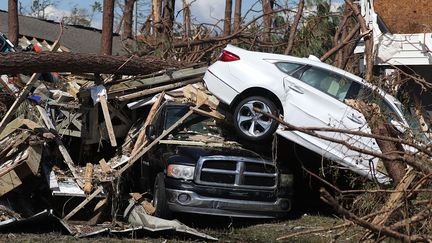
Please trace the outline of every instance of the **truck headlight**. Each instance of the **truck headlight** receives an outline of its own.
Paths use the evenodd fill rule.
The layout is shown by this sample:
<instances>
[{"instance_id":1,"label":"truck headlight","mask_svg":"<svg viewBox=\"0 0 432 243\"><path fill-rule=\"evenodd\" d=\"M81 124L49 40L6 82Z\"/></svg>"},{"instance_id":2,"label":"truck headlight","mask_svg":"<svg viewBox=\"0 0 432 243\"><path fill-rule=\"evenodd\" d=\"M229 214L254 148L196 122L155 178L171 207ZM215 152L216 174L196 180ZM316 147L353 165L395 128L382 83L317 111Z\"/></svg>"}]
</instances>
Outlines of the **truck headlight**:
<instances>
[{"instance_id":1,"label":"truck headlight","mask_svg":"<svg viewBox=\"0 0 432 243\"><path fill-rule=\"evenodd\" d=\"M167 170L167 175L170 177L187 180L193 180L195 166L190 166L174 164L169 164Z\"/></svg>"}]
</instances>

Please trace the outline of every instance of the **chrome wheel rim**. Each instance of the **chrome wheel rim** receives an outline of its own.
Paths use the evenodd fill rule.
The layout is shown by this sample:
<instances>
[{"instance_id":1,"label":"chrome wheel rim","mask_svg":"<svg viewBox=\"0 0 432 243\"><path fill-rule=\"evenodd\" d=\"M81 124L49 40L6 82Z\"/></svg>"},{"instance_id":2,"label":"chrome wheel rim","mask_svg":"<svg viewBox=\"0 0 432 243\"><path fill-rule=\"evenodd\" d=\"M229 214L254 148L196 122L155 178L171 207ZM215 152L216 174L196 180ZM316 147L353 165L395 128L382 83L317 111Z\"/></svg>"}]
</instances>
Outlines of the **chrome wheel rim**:
<instances>
[{"instance_id":1,"label":"chrome wheel rim","mask_svg":"<svg viewBox=\"0 0 432 243\"><path fill-rule=\"evenodd\" d=\"M249 136L254 137L258 137L266 133L271 128L272 120L266 116L253 110L257 108L267 113L271 113L270 107L268 105L261 101L256 100L252 100L242 105L237 115L236 119L238 126L243 133Z\"/></svg>"}]
</instances>

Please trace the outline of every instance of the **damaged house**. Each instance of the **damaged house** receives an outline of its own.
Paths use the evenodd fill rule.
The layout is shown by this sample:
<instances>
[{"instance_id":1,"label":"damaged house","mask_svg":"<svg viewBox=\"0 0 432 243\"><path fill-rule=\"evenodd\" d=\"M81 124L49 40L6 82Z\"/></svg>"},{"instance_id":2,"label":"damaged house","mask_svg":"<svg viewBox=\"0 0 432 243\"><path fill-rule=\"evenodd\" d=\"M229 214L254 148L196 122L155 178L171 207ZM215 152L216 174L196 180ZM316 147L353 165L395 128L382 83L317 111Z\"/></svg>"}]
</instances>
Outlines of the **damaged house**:
<instances>
[{"instance_id":1,"label":"damaged house","mask_svg":"<svg viewBox=\"0 0 432 243\"><path fill-rule=\"evenodd\" d=\"M392 82L395 82L399 89L399 94L411 94L408 103L411 103L417 114L421 115L422 131L429 132L431 113L432 115L432 95L428 92L424 92L422 85L430 86L432 82L432 76L430 71L432 67L432 19L429 17L432 10L432 4L428 1L394 1L390 3L384 0L361 0L360 2L362 13L368 26L372 30L373 36L373 47L375 55L374 60L374 68L376 72L385 75L390 75L395 74L395 71L401 71L402 77L398 76L391 76ZM364 53L364 42L360 42L355 51L357 53ZM406 100L406 97L399 97Z\"/></svg>"}]
</instances>

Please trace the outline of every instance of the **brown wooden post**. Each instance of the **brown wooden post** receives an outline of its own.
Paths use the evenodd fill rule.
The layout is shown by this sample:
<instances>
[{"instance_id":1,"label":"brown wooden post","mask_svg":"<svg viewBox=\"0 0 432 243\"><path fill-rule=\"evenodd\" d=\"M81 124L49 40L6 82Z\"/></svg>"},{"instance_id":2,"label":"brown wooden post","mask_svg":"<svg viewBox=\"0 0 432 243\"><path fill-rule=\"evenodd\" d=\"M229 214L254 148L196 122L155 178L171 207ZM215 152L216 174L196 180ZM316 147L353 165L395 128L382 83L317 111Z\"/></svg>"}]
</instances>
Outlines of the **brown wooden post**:
<instances>
[{"instance_id":1,"label":"brown wooden post","mask_svg":"<svg viewBox=\"0 0 432 243\"><path fill-rule=\"evenodd\" d=\"M13 43L14 47L18 45L19 31L19 25L18 14L17 1L19 0L8 0L8 36L9 40Z\"/></svg>"},{"instance_id":2,"label":"brown wooden post","mask_svg":"<svg viewBox=\"0 0 432 243\"><path fill-rule=\"evenodd\" d=\"M114 0L104 0L103 11L102 35L101 40L101 46L100 53L103 55L112 55L112 49L113 27L114 5Z\"/></svg>"},{"instance_id":3,"label":"brown wooden post","mask_svg":"<svg viewBox=\"0 0 432 243\"><path fill-rule=\"evenodd\" d=\"M223 32L224 30L224 36L226 36L230 35L231 31L231 24L232 6L232 0L226 0L225 7L224 27Z\"/></svg>"},{"instance_id":4,"label":"brown wooden post","mask_svg":"<svg viewBox=\"0 0 432 243\"><path fill-rule=\"evenodd\" d=\"M133 38L132 26L133 24L133 12L134 8L135 0L125 0L124 12L123 16L124 20L123 25L123 38Z\"/></svg>"},{"instance_id":5,"label":"brown wooden post","mask_svg":"<svg viewBox=\"0 0 432 243\"><path fill-rule=\"evenodd\" d=\"M234 20L234 32L236 32L240 29L241 21L241 12L242 0L235 0Z\"/></svg>"}]
</instances>

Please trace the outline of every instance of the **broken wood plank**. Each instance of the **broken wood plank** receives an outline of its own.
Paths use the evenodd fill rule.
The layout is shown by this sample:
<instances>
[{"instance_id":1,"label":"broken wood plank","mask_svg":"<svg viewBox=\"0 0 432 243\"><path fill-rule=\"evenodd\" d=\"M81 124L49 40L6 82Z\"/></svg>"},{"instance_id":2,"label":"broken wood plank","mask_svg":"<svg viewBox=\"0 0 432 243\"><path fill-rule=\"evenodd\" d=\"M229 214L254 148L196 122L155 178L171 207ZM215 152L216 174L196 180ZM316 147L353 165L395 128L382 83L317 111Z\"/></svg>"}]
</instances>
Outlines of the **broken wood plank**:
<instances>
[{"instance_id":1,"label":"broken wood plank","mask_svg":"<svg viewBox=\"0 0 432 243\"><path fill-rule=\"evenodd\" d=\"M42 128L42 126L30 120L21 118L16 118L16 119L9 123L8 124L0 135L0 140L1 140L8 136L16 130L24 125L28 128L32 130L33 130L37 128Z\"/></svg>"},{"instance_id":2,"label":"broken wood plank","mask_svg":"<svg viewBox=\"0 0 432 243\"><path fill-rule=\"evenodd\" d=\"M56 137L56 142L58 146L58 148L64 159L64 160L75 179L78 185L79 185L82 189L84 185L76 170L74 163L67 150L60 138ZM50 130L56 131L55 127L54 126L48 116L46 112L41 106L37 105L36 107L44 122L47 128Z\"/></svg>"},{"instance_id":3,"label":"broken wood plank","mask_svg":"<svg viewBox=\"0 0 432 243\"><path fill-rule=\"evenodd\" d=\"M162 132L162 134L150 143L148 146L144 147L143 145L139 148L134 156L130 158L126 165L119 170L118 173L120 175L123 173L130 167L142 156L146 153L161 140L184 122L190 116L195 112L191 109L182 117L179 120L166 130Z\"/></svg>"},{"instance_id":4,"label":"broken wood plank","mask_svg":"<svg viewBox=\"0 0 432 243\"><path fill-rule=\"evenodd\" d=\"M106 98L104 95L100 95L102 96L99 96L100 102L102 109L103 115L104 117L107 130L110 141L112 147L116 147L117 145L116 139L110 116Z\"/></svg>"},{"instance_id":5,"label":"broken wood plank","mask_svg":"<svg viewBox=\"0 0 432 243\"><path fill-rule=\"evenodd\" d=\"M164 90L159 96L155 103L152 106L146 119L144 124L141 129L137 139L134 145L133 149L131 153L131 156L134 156L136 153L139 147L143 144L146 139L146 135L145 130L146 132L146 127L152 122L155 116L156 112L160 106L165 95L165 94Z\"/></svg>"},{"instance_id":6,"label":"broken wood plank","mask_svg":"<svg viewBox=\"0 0 432 243\"><path fill-rule=\"evenodd\" d=\"M386 201L386 202L381 209L382 210L386 212L381 214L380 214L375 217L372 222L372 224L379 225L384 225L385 223L388 219L393 213L396 208L395 207L400 201L404 199L407 191L408 191L409 187L415 178L416 173L415 172L412 167L409 167L408 170L403 178L400 183L396 186L395 191L396 192L391 193L389 198Z\"/></svg>"},{"instance_id":7,"label":"broken wood plank","mask_svg":"<svg viewBox=\"0 0 432 243\"><path fill-rule=\"evenodd\" d=\"M0 133L1 133L16 111L21 103L25 100L30 91L34 84L39 78L41 74L39 73L33 73L23 89L22 89L20 93L17 97L0 123ZM51 51L57 51L60 46L59 41L59 40L60 39L56 40L57 44L55 42L52 47Z\"/></svg>"},{"instance_id":8,"label":"broken wood plank","mask_svg":"<svg viewBox=\"0 0 432 243\"><path fill-rule=\"evenodd\" d=\"M207 100L206 104L213 110L216 110L219 104L219 101L215 96L206 94L204 91L191 85L187 85L187 86L183 88L183 96L188 99L195 103L199 100Z\"/></svg>"},{"instance_id":9,"label":"broken wood plank","mask_svg":"<svg viewBox=\"0 0 432 243\"><path fill-rule=\"evenodd\" d=\"M109 166L105 160L106 159L101 159L99 162L99 164L101 168L105 175L106 174L110 174L112 172L112 168Z\"/></svg>"},{"instance_id":10,"label":"broken wood plank","mask_svg":"<svg viewBox=\"0 0 432 243\"><path fill-rule=\"evenodd\" d=\"M112 81L108 83L110 85L109 90L109 97L115 93L123 93L134 90L148 88L175 82L177 81L190 79L195 78L199 76L203 76L207 69L207 67L199 67L197 68L187 68L178 70L171 72L170 71L160 72L142 77L143 76L137 76L130 78Z\"/></svg>"},{"instance_id":11,"label":"broken wood plank","mask_svg":"<svg viewBox=\"0 0 432 243\"><path fill-rule=\"evenodd\" d=\"M197 78L185 81L175 83L161 86L133 93L121 96L117 96L116 98L120 101L125 101L153 94L160 93L160 92L174 89L182 87L186 85L195 83L200 82L202 81L202 77L198 77L200 78Z\"/></svg>"},{"instance_id":12,"label":"broken wood plank","mask_svg":"<svg viewBox=\"0 0 432 243\"><path fill-rule=\"evenodd\" d=\"M34 73L29 80L26 85L22 90L11 106L6 114L3 118L0 123L0 133L3 131L7 124L11 119L14 114L20 105L26 98L34 84L38 79L40 75L39 73Z\"/></svg>"},{"instance_id":13,"label":"broken wood plank","mask_svg":"<svg viewBox=\"0 0 432 243\"><path fill-rule=\"evenodd\" d=\"M201 115L210 117L221 120L225 119L225 116L218 112L219 111L214 110L210 111L210 112L195 108L192 108L195 112Z\"/></svg>"},{"instance_id":14,"label":"broken wood plank","mask_svg":"<svg viewBox=\"0 0 432 243\"><path fill-rule=\"evenodd\" d=\"M84 191L86 194L90 194L92 190L92 182L93 168L93 164L89 163L86 164L85 173L85 180L84 178L85 183L84 187Z\"/></svg>"},{"instance_id":15,"label":"broken wood plank","mask_svg":"<svg viewBox=\"0 0 432 243\"><path fill-rule=\"evenodd\" d=\"M94 198L98 195L103 191L103 187L101 186L100 186L90 195L81 203L75 208L67 215L62 219L66 221L68 220L73 216L86 205Z\"/></svg>"},{"instance_id":16,"label":"broken wood plank","mask_svg":"<svg viewBox=\"0 0 432 243\"><path fill-rule=\"evenodd\" d=\"M202 99L197 99L195 107L191 107L189 111L182 117L175 122L172 126L162 132L162 134L154 140L147 146L143 144L138 150L136 154L128 160L127 164L121 168L118 172L118 176L119 176L123 173L129 168L140 158L146 153L161 140L184 122L195 112L193 108L199 108L203 105L207 103L208 99L204 98Z\"/></svg>"}]
</instances>

